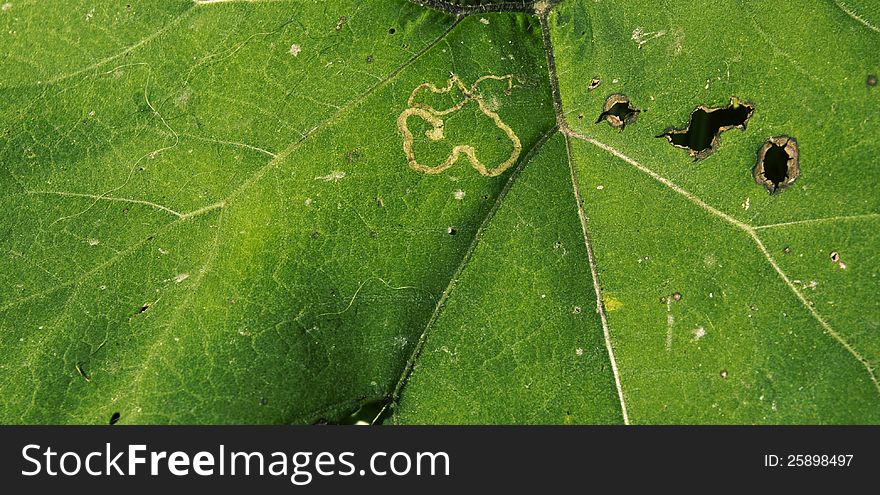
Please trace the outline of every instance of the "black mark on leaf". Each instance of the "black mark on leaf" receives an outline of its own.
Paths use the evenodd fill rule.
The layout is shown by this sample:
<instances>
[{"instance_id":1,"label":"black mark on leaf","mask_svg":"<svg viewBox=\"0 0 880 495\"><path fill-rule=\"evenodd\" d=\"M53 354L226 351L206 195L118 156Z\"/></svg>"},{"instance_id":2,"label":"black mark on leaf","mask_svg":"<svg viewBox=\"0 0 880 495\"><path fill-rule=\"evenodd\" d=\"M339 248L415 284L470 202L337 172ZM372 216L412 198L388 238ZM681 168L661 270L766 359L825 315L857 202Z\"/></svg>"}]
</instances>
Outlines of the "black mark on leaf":
<instances>
[{"instance_id":1,"label":"black mark on leaf","mask_svg":"<svg viewBox=\"0 0 880 495\"><path fill-rule=\"evenodd\" d=\"M622 94L612 94L606 99L603 111L599 116L596 123L607 121L612 127L623 130L627 124L635 122L640 110L632 105L628 98Z\"/></svg>"},{"instance_id":2,"label":"black mark on leaf","mask_svg":"<svg viewBox=\"0 0 880 495\"><path fill-rule=\"evenodd\" d=\"M689 154L698 160L706 157L717 149L720 143L720 134L727 130L735 128L745 130L747 123L754 111L754 106L732 97L728 106L711 108L704 105L701 105L692 111L688 126L683 129L670 128L658 137L665 138L674 146L688 150Z\"/></svg>"},{"instance_id":3,"label":"black mark on leaf","mask_svg":"<svg viewBox=\"0 0 880 495\"><path fill-rule=\"evenodd\" d=\"M592 91L599 87L601 84L601 79L598 77L593 77L588 86L588 91Z\"/></svg>"},{"instance_id":4,"label":"black mark on leaf","mask_svg":"<svg viewBox=\"0 0 880 495\"><path fill-rule=\"evenodd\" d=\"M109 421L109 425L113 425L117 423L119 421L120 417L120 413L118 412L114 412L111 416L111 417Z\"/></svg>"},{"instance_id":5,"label":"black mark on leaf","mask_svg":"<svg viewBox=\"0 0 880 495\"><path fill-rule=\"evenodd\" d=\"M791 185L800 175L799 164L799 155L797 142L794 138L786 136L770 137L758 151L756 164L753 170L753 175L756 182L766 187L771 194L779 191Z\"/></svg>"}]
</instances>

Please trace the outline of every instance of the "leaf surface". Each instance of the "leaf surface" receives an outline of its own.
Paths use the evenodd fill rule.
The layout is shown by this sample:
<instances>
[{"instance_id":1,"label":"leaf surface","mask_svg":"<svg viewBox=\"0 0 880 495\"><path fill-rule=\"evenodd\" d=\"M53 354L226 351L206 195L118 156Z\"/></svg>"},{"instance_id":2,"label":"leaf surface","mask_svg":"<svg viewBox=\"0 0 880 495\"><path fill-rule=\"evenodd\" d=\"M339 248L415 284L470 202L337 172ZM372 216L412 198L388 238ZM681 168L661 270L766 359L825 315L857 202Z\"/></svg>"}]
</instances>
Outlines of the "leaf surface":
<instances>
[{"instance_id":1,"label":"leaf surface","mask_svg":"<svg viewBox=\"0 0 880 495\"><path fill-rule=\"evenodd\" d=\"M0 419L7 423L105 423L117 412L121 423L302 423L343 421L360 407L375 404L395 423L872 423L880 421L878 306L876 297L879 209L871 163L877 147L877 90L865 82L880 66L880 40L870 3L804 1L802 5L754 5L735 1L661 9L573 0L558 3L490 2L223 1L69 2L63 7L23 1L4 3L0 122L0 387ZM756 107L746 128L723 132L718 150L698 162L656 136L669 127L683 127L697 105L724 106L732 95ZM751 178L756 152L766 138L782 134L798 138L802 175L791 187L771 196ZM624 93L642 113L621 132L597 120L610 93Z\"/></svg>"}]
</instances>

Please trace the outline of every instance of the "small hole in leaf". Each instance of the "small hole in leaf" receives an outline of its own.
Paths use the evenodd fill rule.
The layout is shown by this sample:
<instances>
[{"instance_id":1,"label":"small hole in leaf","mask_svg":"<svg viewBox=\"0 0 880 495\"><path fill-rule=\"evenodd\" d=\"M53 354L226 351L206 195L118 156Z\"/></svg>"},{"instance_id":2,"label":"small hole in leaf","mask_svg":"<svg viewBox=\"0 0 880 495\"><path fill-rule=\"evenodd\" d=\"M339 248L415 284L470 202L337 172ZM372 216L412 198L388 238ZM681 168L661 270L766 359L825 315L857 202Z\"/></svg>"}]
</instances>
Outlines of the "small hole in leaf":
<instances>
[{"instance_id":1,"label":"small hole in leaf","mask_svg":"<svg viewBox=\"0 0 880 495\"><path fill-rule=\"evenodd\" d=\"M593 77L588 86L588 91L592 91L599 87L601 84L601 79L598 77Z\"/></svg>"},{"instance_id":2,"label":"small hole in leaf","mask_svg":"<svg viewBox=\"0 0 880 495\"><path fill-rule=\"evenodd\" d=\"M390 28L388 32L392 35L396 33L396 29L394 28Z\"/></svg>"},{"instance_id":3,"label":"small hole in leaf","mask_svg":"<svg viewBox=\"0 0 880 495\"><path fill-rule=\"evenodd\" d=\"M453 236L457 234L457 230L453 227L449 227L447 230L448 235Z\"/></svg>"},{"instance_id":4,"label":"small hole in leaf","mask_svg":"<svg viewBox=\"0 0 880 495\"><path fill-rule=\"evenodd\" d=\"M799 154L796 139L786 136L778 136L767 139L758 152L756 164L753 171L754 178L757 183L766 187L771 194L779 191L792 184L800 176L799 163Z\"/></svg>"},{"instance_id":5,"label":"small hole in leaf","mask_svg":"<svg viewBox=\"0 0 880 495\"><path fill-rule=\"evenodd\" d=\"M111 417L109 421L109 425L115 425L119 420L121 416L119 412L114 412L111 416Z\"/></svg>"},{"instance_id":6,"label":"small hole in leaf","mask_svg":"<svg viewBox=\"0 0 880 495\"><path fill-rule=\"evenodd\" d=\"M754 110L754 106L740 101L733 96L727 106L710 108L702 105L692 111L688 126L683 129L670 128L658 137L665 138L674 146L689 150L689 154L698 159L704 158L716 150L720 142L720 134L725 131L734 128L744 129Z\"/></svg>"},{"instance_id":7,"label":"small hole in leaf","mask_svg":"<svg viewBox=\"0 0 880 495\"><path fill-rule=\"evenodd\" d=\"M628 98L622 94L613 94L607 97L604 106L603 111L599 116L596 123L607 121L612 127L623 130L627 124L635 122L640 110L632 105Z\"/></svg>"}]
</instances>

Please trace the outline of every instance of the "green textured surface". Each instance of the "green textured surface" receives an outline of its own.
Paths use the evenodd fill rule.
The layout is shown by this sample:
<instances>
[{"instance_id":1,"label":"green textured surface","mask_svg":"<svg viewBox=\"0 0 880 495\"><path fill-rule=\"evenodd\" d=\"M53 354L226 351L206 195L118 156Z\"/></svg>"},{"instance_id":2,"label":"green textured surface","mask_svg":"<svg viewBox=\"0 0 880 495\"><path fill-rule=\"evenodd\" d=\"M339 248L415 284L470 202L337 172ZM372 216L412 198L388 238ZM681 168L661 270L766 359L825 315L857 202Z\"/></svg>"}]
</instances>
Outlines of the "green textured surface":
<instances>
[{"instance_id":1,"label":"green textured surface","mask_svg":"<svg viewBox=\"0 0 880 495\"><path fill-rule=\"evenodd\" d=\"M866 86L867 75L880 72L880 11L873 2L802 2L761 5L736 1L669 5L583 0L560 1L545 15L488 10L522 10L523 2L433 2L375 1L72 1L61 4L11 0L0 5L0 343L0 423L105 423L118 411L121 423L301 423L342 420L364 403L395 398L391 423L880 423L880 304L877 299L880 198L877 194L878 88ZM414 89L425 83L445 87L455 74L466 86L440 95L424 90L414 104L441 109L467 104L444 118L443 140L429 140L427 122L410 115L414 154L421 163L439 164L455 145L467 145L491 168L514 154L515 164L497 177L481 176L464 155L444 173L426 174L409 169L397 121ZM724 105L734 95L757 107L746 131L726 131L716 152L698 163L656 136L669 126L683 126L695 105ZM773 197L750 177L756 151L767 136L793 134L800 144L802 178ZM608 93L624 92L643 113L622 132L594 123ZM473 95L469 86L488 74L513 81L484 80ZM521 151L505 136L504 125L519 138ZM598 90L586 90L593 76L603 80ZM828 258L836 250L846 268Z\"/></svg>"}]
</instances>

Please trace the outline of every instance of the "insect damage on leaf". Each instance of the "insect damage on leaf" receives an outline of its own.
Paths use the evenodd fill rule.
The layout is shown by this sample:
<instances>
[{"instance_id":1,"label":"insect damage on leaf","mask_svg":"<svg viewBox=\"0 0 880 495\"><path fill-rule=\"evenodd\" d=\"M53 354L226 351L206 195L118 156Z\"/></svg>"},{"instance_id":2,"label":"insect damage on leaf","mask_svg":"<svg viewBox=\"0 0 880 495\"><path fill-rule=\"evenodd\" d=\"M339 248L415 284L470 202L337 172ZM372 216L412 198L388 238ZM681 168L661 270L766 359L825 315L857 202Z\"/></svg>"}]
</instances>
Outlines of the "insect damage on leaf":
<instances>
[{"instance_id":1,"label":"insect damage on leaf","mask_svg":"<svg viewBox=\"0 0 880 495\"><path fill-rule=\"evenodd\" d=\"M770 137L758 151L756 164L753 170L754 179L758 184L766 187L771 194L779 191L791 185L800 175L799 162L799 154L797 142L794 138L787 136Z\"/></svg>"},{"instance_id":2,"label":"insect damage on leaf","mask_svg":"<svg viewBox=\"0 0 880 495\"><path fill-rule=\"evenodd\" d=\"M742 101L735 97L731 97L728 105L721 107L709 107L701 105L692 111L688 126L683 129L670 128L657 137L665 138L674 146L688 150L689 154L698 160L706 157L715 151L720 144L720 133L730 129L737 128L744 130L754 111L754 105Z\"/></svg>"},{"instance_id":3,"label":"insect damage on leaf","mask_svg":"<svg viewBox=\"0 0 880 495\"><path fill-rule=\"evenodd\" d=\"M612 94L606 98L603 111L599 116L596 122L597 124L603 121L607 121L611 126L622 131L626 125L635 122L640 112L640 110L632 105L628 97L622 94Z\"/></svg>"},{"instance_id":4,"label":"insect damage on leaf","mask_svg":"<svg viewBox=\"0 0 880 495\"><path fill-rule=\"evenodd\" d=\"M419 172L430 174L437 174L446 170L456 163L461 154L465 155L476 170L482 175L493 177L501 174L515 163L521 152L522 146L519 137L499 116L495 111L495 105L486 103L478 88L481 83L487 80L506 81L508 94L513 88L513 75L500 76L490 75L480 77L469 89L457 75L453 74L445 87L440 88L430 83L423 83L414 89L407 102L408 107L398 116L397 125L403 137L403 149L410 167ZM414 135L409 127L408 119L413 115L422 119L431 126L424 134L430 141L439 141L445 139L445 122L443 118L461 109L471 102L477 104L481 112L493 122L495 126L506 134L512 145L512 151L507 159L493 167L488 167L477 158L474 146L467 144L459 144L454 147L446 159L440 164L433 166L423 164L418 161L413 150ZM465 98L446 110L437 110L433 106L415 101L419 94L426 91L435 94L448 94L453 88L457 88Z\"/></svg>"}]
</instances>

